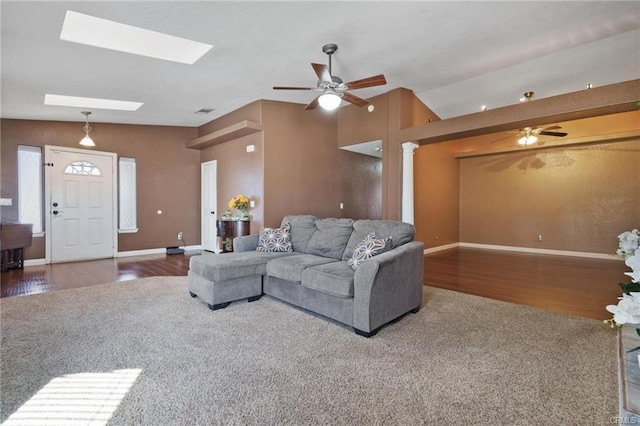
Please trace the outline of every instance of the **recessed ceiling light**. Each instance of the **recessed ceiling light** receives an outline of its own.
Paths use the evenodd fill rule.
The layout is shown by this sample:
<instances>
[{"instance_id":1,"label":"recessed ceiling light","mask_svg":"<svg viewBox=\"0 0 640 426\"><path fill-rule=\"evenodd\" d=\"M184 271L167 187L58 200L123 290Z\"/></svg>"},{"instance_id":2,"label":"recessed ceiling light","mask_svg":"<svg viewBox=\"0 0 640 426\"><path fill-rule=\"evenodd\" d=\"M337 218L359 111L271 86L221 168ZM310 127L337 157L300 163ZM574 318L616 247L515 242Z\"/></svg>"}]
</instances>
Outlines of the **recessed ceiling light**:
<instances>
[{"instance_id":1,"label":"recessed ceiling light","mask_svg":"<svg viewBox=\"0 0 640 426\"><path fill-rule=\"evenodd\" d=\"M487 110L487 106L486 105L482 105L481 107L481 111L485 111Z\"/></svg>"},{"instance_id":2,"label":"recessed ceiling light","mask_svg":"<svg viewBox=\"0 0 640 426\"><path fill-rule=\"evenodd\" d=\"M193 64L212 48L212 45L198 42L132 26L67 10L60 36L61 40L114 50L187 64Z\"/></svg>"},{"instance_id":3,"label":"recessed ceiling light","mask_svg":"<svg viewBox=\"0 0 640 426\"><path fill-rule=\"evenodd\" d=\"M104 109L115 110L134 111L140 108L144 104L140 102L135 102L105 99L69 96L61 95L45 94L44 104L47 105L63 106L78 107L93 109Z\"/></svg>"}]
</instances>

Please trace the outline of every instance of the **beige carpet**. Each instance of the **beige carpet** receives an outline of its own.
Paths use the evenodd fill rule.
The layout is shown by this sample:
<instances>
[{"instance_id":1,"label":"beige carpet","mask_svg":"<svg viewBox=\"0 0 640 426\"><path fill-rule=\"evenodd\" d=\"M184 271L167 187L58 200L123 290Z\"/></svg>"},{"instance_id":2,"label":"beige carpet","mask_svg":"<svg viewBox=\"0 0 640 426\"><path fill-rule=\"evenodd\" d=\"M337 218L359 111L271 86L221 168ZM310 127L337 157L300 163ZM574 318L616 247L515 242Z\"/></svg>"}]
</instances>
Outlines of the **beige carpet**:
<instances>
[{"instance_id":1,"label":"beige carpet","mask_svg":"<svg viewBox=\"0 0 640 426\"><path fill-rule=\"evenodd\" d=\"M119 385L125 398L105 416L112 425L258 424L411 425L419 424L492 425L608 424L617 411L616 334L600 322L438 289L426 288L422 310L384 328L374 337L368 340L337 324L266 297L254 303L237 302L216 313L188 295L186 277L165 277L138 280L1 300L1 421L5 420L31 398L37 396L6 423L15 425L17 417L38 419L74 417L84 421L91 417L90 394L98 399L108 392L109 380L86 379L81 391L70 391L66 402L59 402L67 388L57 387L60 379L78 380L80 373L110 373L120 370L140 370L130 386ZM51 407L37 411L45 389L52 396ZM81 411L75 406L87 403Z\"/></svg>"}]
</instances>

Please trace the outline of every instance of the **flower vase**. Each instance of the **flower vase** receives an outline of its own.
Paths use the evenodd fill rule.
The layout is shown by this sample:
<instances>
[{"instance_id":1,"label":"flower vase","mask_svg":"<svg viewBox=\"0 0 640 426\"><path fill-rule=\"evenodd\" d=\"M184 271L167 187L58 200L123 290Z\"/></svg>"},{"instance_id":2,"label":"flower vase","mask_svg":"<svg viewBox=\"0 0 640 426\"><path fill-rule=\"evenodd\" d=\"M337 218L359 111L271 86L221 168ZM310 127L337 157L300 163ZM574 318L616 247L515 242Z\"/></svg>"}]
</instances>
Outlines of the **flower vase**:
<instances>
[{"instance_id":1,"label":"flower vase","mask_svg":"<svg viewBox=\"0 0 640 426\"><path fill-rule=\"evenodd\" d=\"M249 216L246 210L240 210L240 219L243 220L248 220L249 218Z\"/></svg>"}]
</instances>

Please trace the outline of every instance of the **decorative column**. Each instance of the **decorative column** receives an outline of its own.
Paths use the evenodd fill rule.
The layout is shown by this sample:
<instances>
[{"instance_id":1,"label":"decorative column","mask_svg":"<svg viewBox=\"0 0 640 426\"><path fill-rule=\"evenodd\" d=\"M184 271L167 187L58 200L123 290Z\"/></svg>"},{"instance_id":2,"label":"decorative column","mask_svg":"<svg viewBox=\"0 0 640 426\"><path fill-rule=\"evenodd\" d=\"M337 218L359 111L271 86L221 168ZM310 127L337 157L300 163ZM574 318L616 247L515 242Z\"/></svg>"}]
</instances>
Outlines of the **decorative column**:
<instances>
[{"instance_id":1,"label":"decorative column","mask_svg":"<svg viewBox=\"0 0 640 426\"><path fill-rule=\"evenodd\" d=\"M413 172L413 160L414 150L420 146L413 142L406 142L402 144L403 155L402 170L402 208L401 213L403 222L414 224L414 195Z\"/></svg>"}]
</instances>

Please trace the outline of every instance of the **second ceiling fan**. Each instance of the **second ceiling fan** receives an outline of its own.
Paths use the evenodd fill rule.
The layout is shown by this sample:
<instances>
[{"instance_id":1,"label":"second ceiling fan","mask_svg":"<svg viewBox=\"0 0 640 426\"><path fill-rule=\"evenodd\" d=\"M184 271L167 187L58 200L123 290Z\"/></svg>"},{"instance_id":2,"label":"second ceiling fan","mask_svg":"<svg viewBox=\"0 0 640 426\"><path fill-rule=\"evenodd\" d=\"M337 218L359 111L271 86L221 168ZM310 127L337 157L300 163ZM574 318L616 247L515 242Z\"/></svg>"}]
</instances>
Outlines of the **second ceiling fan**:
<instances>
[{"instance_id":1,"label":"second ceiling fan","mask_svg":"<svg viewBox=\"0 0 640 426\"><path fill-rule=\"evenodd\" d=\"M276 90L308 90L322 92L305 106L304 110L313 110L319 105L327 110L331 110L335 109L339 106L342 99L358 106L365 106L370 102L348 92L348 90L353 90L382 85L386 84L386 79L382 74L346 83L339 77L333 75L331 65L332 65L331 58L338 48L337 44L328 44L323 46L322 50L329 56L328 66L321 64L311 63L312 66L319 79L317 83L316 87L297 87L277 86L272 88Z\"/></svg>"},{"instance_id":2,"label":"second ceiling fan","mask_svg":"<svg viewBox=\"0 0 640 426\"><path fill-rule=\"evenodd\" d=\"M539 135L559 137L565 137L568 133L564 132L550 131L553 130L558 130L562 128L557 125L546 127L547 128L526 127L519 132L521 136L518 140L518 145L530 145L536 142L538 138L536 137Z\"/></svg>"}]
</instances>

